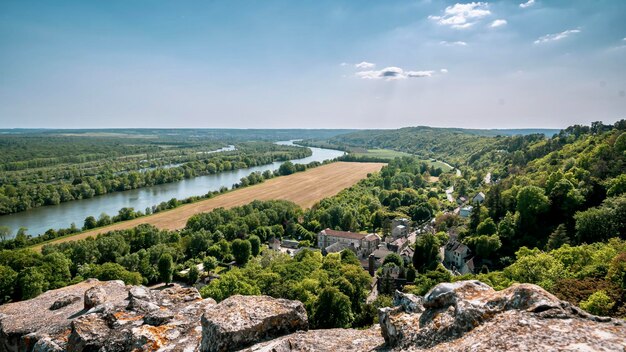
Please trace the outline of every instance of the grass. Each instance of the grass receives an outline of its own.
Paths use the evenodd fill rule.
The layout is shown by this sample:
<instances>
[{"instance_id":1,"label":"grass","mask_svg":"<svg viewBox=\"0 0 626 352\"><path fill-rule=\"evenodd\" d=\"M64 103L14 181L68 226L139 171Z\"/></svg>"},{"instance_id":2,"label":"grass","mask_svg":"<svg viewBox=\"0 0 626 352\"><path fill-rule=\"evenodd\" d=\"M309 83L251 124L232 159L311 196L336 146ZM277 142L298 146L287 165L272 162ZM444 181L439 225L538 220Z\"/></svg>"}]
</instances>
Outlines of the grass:
<instances>
[{"instance_id":1,"label":"grass","mask_svg":"<svg viewBox=\"0 0 626 352\"><path fill-rule=\"evenodd\" d=\"M129 229L141 224L147 223L162 229L176 230L184 227L189 217L198 213L207 212L220 207L229 208L247 204L254 200L286 200L294 202L304 208L309 208L322 199L336 194L340 191L355 184L370 173L379 171L385 164L381 163L367 163L335 162L291 175L270 179L260 184L225 193L212 198L181 206L170 210L147 216L59 238L30 247L35 250L40 250L43 245L82 239L115 230Z\"/></svg>"},{"instance_id":2,"label":"grass","mask_svg":"<svg viewBox=\"0 0 626 352\"><path fill-rule=\"evenodd\" d=\"M351 154L358 156L362 156L373 157L392 160L397 157L412 156L411 154L406 153L392 150L384 149L369 149L365 151L357 151Z\"/></svg>"}]
</instances>

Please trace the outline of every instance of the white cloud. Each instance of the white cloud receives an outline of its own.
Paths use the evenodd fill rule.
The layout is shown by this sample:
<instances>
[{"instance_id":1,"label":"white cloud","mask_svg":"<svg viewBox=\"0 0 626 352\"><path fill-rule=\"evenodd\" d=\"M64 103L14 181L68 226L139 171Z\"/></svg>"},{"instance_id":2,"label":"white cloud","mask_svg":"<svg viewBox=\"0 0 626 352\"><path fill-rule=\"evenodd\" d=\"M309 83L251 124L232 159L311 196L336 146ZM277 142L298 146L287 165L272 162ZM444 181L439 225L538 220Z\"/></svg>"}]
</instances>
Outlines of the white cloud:
<instances>
[{"instance_id":1,"label":"white cloud","mask_svg":"<svg viewBox=\"0 0 626 352\"><path fill-rule=\"evenodd\" d=\"M346 62L342 62L340 65L340 66L344 66L344 67L348 65Z\"/></svg>"},{"instance_id":2,"label":"white cloud","mask_svg":"<svg viewBox=\"0 0 626 352\"><path fill-rule=\"evenodd\" d=\"M621 40L626 41L626 37Z\"/></svg>"},{"instance_id":3,"label":"white cloud","mask_svg":"<svg viewBox=\"0 0 626 352\"><path fill-rule=\"evenodd\" d=\"M528 1L524 3L520 3L519 6L522 8L527 8L533 6L535 4L535 0L528 0Z\"/></svg>"},{"instance_id":4,"label":"white cloud","mask_svg":"<svg viewBox=\"0 0 626 352\"><path fill-rule=\"evenodd\" d=\"M363 62L354 65L358 69L367 69L374 68L376 65L373 63L371 63L363 61Z\"/></svg>"},{"instance_id":5,"label":"white cloud","mask_svg":"<svg viewBox=\"0 0 626 352\"><path fill-rule=\"evenodd\" d=\"M380 79L384 79L388 81L393 80L397 80L411 78L431 77L435 71L405 71L401 68L397 67L387 67L380 70L376 70L362 71L356 72L356 76L365 79L371 79L375 80Z\"/></svg>"},{"instance_id":6,"label":"white cloud","mask_svg":"<svg viewBox=\"0 0 626 352\"><path fill-rule=\"evenodd\" d=\"M490 25L491 28L495 28L503 26L507 24L508 23L507 20L503 19L495 19Z\"/></svg>"},{"instance_id":7,"label":"white cloud","mask_svg":"<svg viewBox=\"0 0 626 352\"><path fill-rule=\"evenodd\" d=\"M562 32L553 34L548 34L538 38L538 39L533 42L536 44L546 43L548 42L557 41L568 37L572 34L576 34L582 32L578 29L572 29L570 30L566 30Z\"/></svg>"},{"instance_id":8,"label":"white cloud","mask_svg":"<svg viewBox=\"0 0 626 352\"><path fill-rule=\"evenodd\" d=\"M491 14L491 13L488 9L488 3L484 2L473 2L465 4L457 3L455 5L446 7L442 16L436 16L432 15L427 18L437 21L438 24L443 25L447 25L456 29L463 29L471 27L475 23L482 18Z\"/></svg>"},{"instance_id":9,"label":"white cloud","mask_svg":"<svg viewBox=\"0 0 626 352\"><path fill-rule=\"evenodd\" d=\"M440 72L444 74L448 73L448 70L444 68L443 68L439 70L441 71Z\"/></svg>"},{"instance_id":10,"label":"white cloud","mask_svg":"<svg viewBox=\"0 0 626 352\"><path fill-rule=\"evenodd\" d=\"M467 46L467 43L463 41L457 41L453 42L441 41L439 44L447 46Z\"/></svg>"}]
</instances>

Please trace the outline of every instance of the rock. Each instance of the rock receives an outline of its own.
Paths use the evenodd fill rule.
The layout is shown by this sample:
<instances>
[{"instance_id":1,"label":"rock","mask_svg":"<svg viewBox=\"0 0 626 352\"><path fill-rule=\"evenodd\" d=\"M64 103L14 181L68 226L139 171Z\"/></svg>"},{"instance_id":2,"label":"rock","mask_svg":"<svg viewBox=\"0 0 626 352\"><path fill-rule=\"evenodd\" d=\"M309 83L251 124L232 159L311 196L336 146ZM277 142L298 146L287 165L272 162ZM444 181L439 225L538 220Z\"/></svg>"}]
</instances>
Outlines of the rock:
<instances>
[{"instance_id":1,"label":"rock","mask_svg":"<svg viewBox=\"0 0 626 352\"><path fill-rule=\"evenodd\" d=\"M158 311L151 312L144 316L144 323L149 325L156 326L164 325L173 319L174 315L168 310L156 310Z\"/></svg>"},{"instance_id":2,"label":"rock","mask_svg":"<svg viewBox=\"0 0 626 352\"><path fill-rule=\"evenodd\" d=\"M393 297L393 302L394 306L400 306L404 312L416 313L423 312L424 309L423 304L423 298L412 294L404 293L400 291L396 290Z\"/></svg>"},{"instance_id":3,"label":"rock","mask_svg":"<svg viewBox=\"0 0 626 352\"><path fill-rule=\"evenodd\" d=\"M101 282L97 280L88 280L81 283L56 290L49 291L31 300L13 303L0 306L0 351L80 351L95 350L118 351L167 349L180 351L187 350L197 350L200 344L202 333L200 322L202 314L207 307L217 303L212 299L202 300L197 290L174 285L165 290L153 290L140 286L126 286L120 281ZM97 305L86 310L80 296L87 296L88 306ZM106 297L106 302L102 303L102 296ZM49 309L52 305L58 308L53 310Z\"/></svg>"},{"instance_id":4,"label":"rock","mask_svg":"<svg viewBox=\"0 0 626 352\"><path fill-rule=\"evenodd\" d=\"M458 350L487 351L564 350L619 350L626 345L626 328L622 322L608 318L595 317L583 312L578 308L560 300L536 285L519 284L498 292L483 283L476 281L463 281L438 285L425 296L423 305L426 310L414 312L406 304L391 308L384 308L379 311L379 319L383 336L388 347L399 350L441 351Z\"/></svg>"},{"instance_id":5,"label":"rock","mask_svg":"<svg viewBox=\"0 0 626 352\"><path fill-rule=\"evenodd\" d=\"M65 296L60 298L55 301L54 302L49 309L52 310L56 310L62 308L80 300L80 296L74 295L68 295L70 296Z\"/></svg>"},{"instance_id":6,"label":"rock","mask_svg":"<svg viewBox=\"0 0 626 352\"><path fill-rule=\"evenodd\" d=\"M61 352L64 350L54 342L50 337L46 336L38 339L34 346L33 351L34 352Z\"/></svg>"},{"instance_id":7,"label":"rock","mask_svg":"<svg viewBox=\"0 0 626 352\"><path fill-rule=\"evenodd\" d=\"M95 287L101 287L105 291L109 303L124 303L127 296L127 289L121 281L111 281L103 282L91 279L77 284L54 290L47 291L35 298L25 301L6 304L0 306L0 351L31 351L36 346L44 351L44 346L53 346L52 342L64 350L71 327L72 321L85 313L83 299L75 300L66 298L71 297L83 297L86 290ZM57 309L50 309L56 302L63 302L63 304L57 303ZM38 346L38 340L44 340Z\"/></svg>"},{"instance_id":8,"label":"rock","mask_svg":"<svg viewBox=\"0 0 626 352\"><path fill-rule=\"evenodd\" d=\"M86 290L84 294L84 310L88 310L99 305L104 303L107 299L107 292L103 288L98 286L94 286Z\"/></svg>"},{"instance_id":9,"label":"rock","mask_svg":"<svg viewBox=\"0 0 626 352\"><path fill-rule=\"evenodd\" d=\"M294 332L298 330L308 330L308 321L305 309L301 302L282 299L277 299L267 296L247 296L235 295L207 309L202 316L202 338L201 351L212 352L232 351L246 347L258 342Z\"/></svg>"},{"instance_id":10,"label":"rock","mask_svg":"<svg viewBox=\"0 0 626 352\"><path fill-rule=\"evenodd\" d=\"M354 329L332 329L301 331L277 338L273 340L256 344L242 351L243 352L296 352L351 352L380 351L385 342L380 333L380 327L377 325L369 329L358 330Z\"/></svg>"},{"instance_id":11,"label":"rock","mask_svg":"<svg viewBox=\"0 0 626 352\"><path fill-rule=\"evenodd\" d=\"M74 320L71 325L71 332L69 336L67 348L68 352L96 350L106 342L110 338L111 332L107 323L99 314L87 314L89 315L82 316Z\"/></svg>"},{"instance_id":12,"label":"rock","mask_svg":"<svg viewBox=\"0 0 626 352\"><path fill-rule=\"evenodd\" d=\"M134 286L130 288L128 296L129 300L133 298L136 298L142 300L147 301L152 299L152 295L149 290L149 289L143 286Z\"/></svg>"}]
</instances>

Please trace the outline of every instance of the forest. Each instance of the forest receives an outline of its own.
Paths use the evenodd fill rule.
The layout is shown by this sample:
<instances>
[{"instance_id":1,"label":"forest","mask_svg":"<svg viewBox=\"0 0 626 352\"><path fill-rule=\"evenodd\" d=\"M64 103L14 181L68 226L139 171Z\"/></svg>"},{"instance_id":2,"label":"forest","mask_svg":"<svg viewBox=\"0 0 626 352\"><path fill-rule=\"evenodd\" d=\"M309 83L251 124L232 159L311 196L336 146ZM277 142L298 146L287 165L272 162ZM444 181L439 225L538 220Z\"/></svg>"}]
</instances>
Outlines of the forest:
<instances>
[{"instance_id":1,"label":"forest","mask_svg":"<svg viewBox=\"0 0 626 352\"><path fill-rule=\"evenodd\" d=\"M120 135L100 134L84 136L75 132L71 135L42 133L0 135L1 160L0 181L0 215L19 212L38 207L94 197L100 195L173 182L194 177L310 156L312 152L306 148L278 145L268 141L238 141L224 137L220 139L206 139L184 134L177 137L163 133L155 135Z\"/></svg>"},{"instance_id":2,"label":"forest","mask_svg":"<svg viewBox=\"0 0 626 352\"><path fill-rule=\"evenodd\" d=\"M255 201L245 206L194 215L182 231L165 231L144 225L83 240L45 246L40 254L28 249L0 250L0 300L4 302L31 298L46 290L61 287L91 277L102 279L120 279L130 284L151 284L176 281L199 285L201 294L219 301L233 294L262 294L299 300L304 303L314 327L364 327L376 322L376 308L390 304L392 289L384 269L396 267L408 283L404 291L423 295L437 283L476 278L500 290L516 282L534 283L594 314L626 317L626 120L610 125L597 122L589 126L571 126L550 137L540 134L491 137L466 134L467 143L448 132L434 139L451 144L436 150L437 157L450 154L460 173L435 171L417 157L394 158L379 172L305 210L286 201ZM323 256L318 252L306 248L316 246L316 233L324 228L378 233L384 237L389 235L391 219L407 216L417 228L429 229L417 237L412 258L405 260L396 255L389 255L378 273L383 289L375 301L365 301L373 281L350 250ZM475 255L478 270L473 274L455 275L442 266L439 248L454 238L467 245ZM397 131L380 131L376 143L395 150L409 152L410 139L422 137L409 133L399 140ZM302 250L293 257L270 250L266 244L272 238L297 240ZM460 198L470 198L479 192L486 194L483 204L475 203L470 216L462 217L455 213ZM445 191L451 188L454 201L450 201Z\"/></svg>"}]
</instances>

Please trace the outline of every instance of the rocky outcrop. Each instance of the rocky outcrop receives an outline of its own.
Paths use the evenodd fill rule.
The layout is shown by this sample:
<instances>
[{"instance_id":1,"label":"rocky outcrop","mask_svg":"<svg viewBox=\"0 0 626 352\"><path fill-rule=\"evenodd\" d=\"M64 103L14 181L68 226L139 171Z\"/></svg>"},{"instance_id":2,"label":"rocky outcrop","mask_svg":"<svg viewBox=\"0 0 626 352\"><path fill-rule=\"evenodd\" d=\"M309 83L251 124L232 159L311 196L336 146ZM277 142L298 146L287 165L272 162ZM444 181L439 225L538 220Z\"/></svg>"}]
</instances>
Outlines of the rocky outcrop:
<instances>
[{"instance_id":1,"label":"rocky outcrop","mask_svg":"<svg viewBox=\"0 0 626 352\"><path fill-rule=\"evenodd\" d=\"M380 331L380 327L377 325L369 329L360 330L354 329L332 329L301 331L278 338L270 341L259 343L241 351L244 352L335 352L375 351L383 348L385 342Z\"/></svg>"},{"instance_id":2,"label":"rocky outcrop","mask_svg":"<svg viewBox=\"0 0 626 352\"><path fill-rule=\"evenodd\" d=\"M218 304L212 299L202 299L196 289L174 285L165 288L151 289L141 286L126 286L120 281L101 282L97 280L89 280L78 284L47 292L31 300L0 306L0 352L13 351L59 352L64 351L231 351L260 352L330 351L337 352L360 351L546 351L576 350L581 351L623 351L626 344L626 328L623 321L590 315L534 285L520 284L498 292L477 280L440 284L423 297L397 292L394 296L394 306L381 309L379 314L380 326L360 330L349 329L309 330L306 312L301 302L261 296L233 296Z\"/></svg>"},{"instance_id":3,"label":"rocky outcrop","mask_svg":"<svg viewBox=\"0 0 626 352\"><path fill-rule=\"evenodd\" d=\"M305 308L301 302L274 298L266 296L246 296L236 295L226 299L217 305L208 308L202 317L202 337L201 352L220 352L237 350L257 342L277 337L297 331L308 329L308 321Z\"/></svg>"},{"instance_id":4,"label":"rocky outcrop","mask_svg":"<svg viewBox=\"0 0 626 352\"><path fill-rule=\"evenodd\" d=\"M452 284L448 283L437 285L424 298L420 308L407 304L381 309L379 316L382 332L388 347L396 350L461 351L538 351L570 350L623 351L626 344L626 328L622 322L610 318L593 316L566 302L562 301L536 285L518 284L499 292L478 281L463 281ZM418 303L410 297L398 297L396 301Z\"/></svg>"},{"instance_id":5,"label":"rocky outcrop","mask_svg":"<svg viewBox=\"0 0 626 352\"><path fill-rule=\"evenodd\" d=\"M89 280L78 284L47 292L31 300L0 306L0 351L104 351L158 350L163 347L173 351L196 350L200 343L201 335L200 317L206 308L217 303L211 299L202 300L196 289L183 287L176 285L159 290L153 290L140 286L126 286L120 281L101 282L97 280Z\"/></svg>"}]
</instances>

